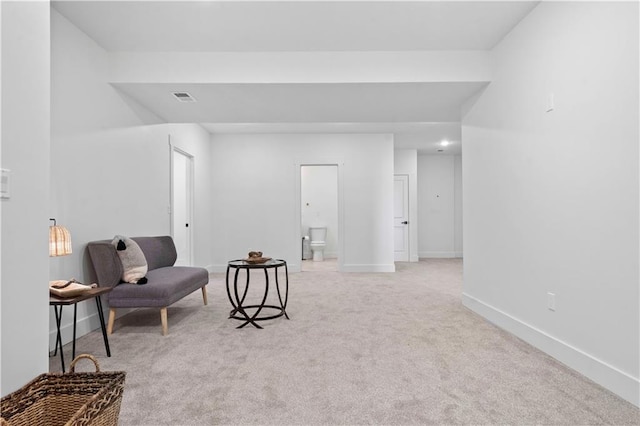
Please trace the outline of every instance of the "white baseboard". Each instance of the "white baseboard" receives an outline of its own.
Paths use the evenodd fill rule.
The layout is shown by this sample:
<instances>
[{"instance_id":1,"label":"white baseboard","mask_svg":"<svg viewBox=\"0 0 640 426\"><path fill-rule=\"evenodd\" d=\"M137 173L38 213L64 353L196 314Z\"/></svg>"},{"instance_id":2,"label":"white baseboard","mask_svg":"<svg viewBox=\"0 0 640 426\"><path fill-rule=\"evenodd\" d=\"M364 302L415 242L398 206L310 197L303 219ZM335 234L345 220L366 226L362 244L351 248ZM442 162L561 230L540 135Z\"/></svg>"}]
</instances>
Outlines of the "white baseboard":
<instances>
[{"instance_id":1,"label":"white baseboard","mask_svg":"<svg viewBox=\"0 0 640 426\"><path fill-rule=\"evenodd\" d=\"M640 380L595 357L524 322L464 292L462 298L463 305L480 315L492 323L502 328L556 359L567 366L573 369L633 404L640 407Z\"/></svg>"},{"instance_id":2,"label":"white baseboard","mask_svg":"<svg viewBox=\"0 0 640 426\"><path fill-rule=\"evenodd\" d=\"M460 257L462 256L458 256L456 252L450 251L452 252L446 251L422 251L418 253L419 258L453 258Z\"/></svg>"},{"instance_id":3,"label":"white baseboard","mask_svg":"<svg viewBox=\"0 0 640 426\"><path fill-rule=\"evenodd\" d=\"M419 262L419 256L415 255L411 255L409 261L412 262Z\"/></svg>"},{"instance_id":4,"label":"white baseboard","mask_svg":"<svg viewBox=\"0 0 640 426\"><path fill-rule=\"evenodd\" d=\"M344 272L395 272L395 264L343 264L341 271Z\"/></svg>"}]
</instances>

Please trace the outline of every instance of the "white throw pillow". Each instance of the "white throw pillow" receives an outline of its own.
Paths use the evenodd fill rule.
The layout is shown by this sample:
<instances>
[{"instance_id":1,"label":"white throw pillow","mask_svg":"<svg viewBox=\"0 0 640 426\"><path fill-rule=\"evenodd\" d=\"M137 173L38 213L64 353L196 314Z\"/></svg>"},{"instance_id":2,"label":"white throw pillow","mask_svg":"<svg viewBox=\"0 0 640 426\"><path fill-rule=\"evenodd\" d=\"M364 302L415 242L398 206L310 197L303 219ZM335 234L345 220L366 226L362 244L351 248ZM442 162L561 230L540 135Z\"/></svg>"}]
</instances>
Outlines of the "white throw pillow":
<instances>
[{"instance_id":1,"label":"white throw pillow","mask_svg":"<svg viewBox=\"0 0 640 426\"><path fill-rule=\"evenodd\" d=\"M116 235L112 241L123 267L123 274L121 278L125 282L135 284L143 284L147 283L147 279L145 276L148 271L148 266L144 254L138 244L130 238L118 235Z\"/></svg>"}]
</instances>

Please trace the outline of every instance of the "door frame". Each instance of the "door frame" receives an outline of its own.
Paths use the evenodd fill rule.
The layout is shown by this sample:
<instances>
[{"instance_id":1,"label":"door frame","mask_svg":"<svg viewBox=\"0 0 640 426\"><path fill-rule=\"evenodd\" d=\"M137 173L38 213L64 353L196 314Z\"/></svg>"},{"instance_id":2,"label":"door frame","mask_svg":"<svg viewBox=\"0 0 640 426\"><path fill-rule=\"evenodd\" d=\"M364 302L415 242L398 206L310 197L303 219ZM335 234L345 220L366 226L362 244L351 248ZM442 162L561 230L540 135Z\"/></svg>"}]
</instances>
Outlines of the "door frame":
<instances>
[{"instance_id":1,"label":"door frame","mask_svg":"<svg viewBox=\"0 0 640 426\"><path fill-rule=\"evenodd\" d=\"M170 195L170 204L169 208L170 224L170 234L175 240L175 226L174 222L175 202L175 192L173 187L174 179L174 155L179 154L186 157L189 163L189 169L187 179L188 215L187 219L189 224L188 248L189 254L188 265L193 265L193 257L194 243L193 241L194 217L193 213L194 209L194 156L188 152L172 144L170 135L169 134L170 158L170 177L169 181Z\"/></svg>"},{"instance_id":2,"label":"door frame","mask_svg":"<svg viewBox=\"0 0 640 426\"><path fill-rule=\"evenodd\" d=\"M295 230L294 235L295 239L296 254L300 267L295 269L301 270L302 254L302 233L301 229L302 217L302 186L301 182L302 178L302 166L337 166L337 192L338 198L337 202L338 212L337 248L338 252L337 255L338 271L344 270L344 236L345 232L344 221L344 163L341 161L306 161L295 163L294 167L295 179L294 177L295 187L294 203L295 207Z\"/></svg>"}]
</instances>

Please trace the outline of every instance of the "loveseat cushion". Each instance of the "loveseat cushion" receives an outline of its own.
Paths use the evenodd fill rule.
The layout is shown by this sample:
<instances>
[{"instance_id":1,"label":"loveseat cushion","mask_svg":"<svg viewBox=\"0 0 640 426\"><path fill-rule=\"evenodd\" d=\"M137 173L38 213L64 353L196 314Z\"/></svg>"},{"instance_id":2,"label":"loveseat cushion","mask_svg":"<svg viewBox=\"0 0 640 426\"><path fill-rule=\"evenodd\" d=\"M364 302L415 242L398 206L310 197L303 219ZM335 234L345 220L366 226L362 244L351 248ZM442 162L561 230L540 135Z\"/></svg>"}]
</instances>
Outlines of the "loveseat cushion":
<instances>
[{"instance_id":1,"label":"loveseat cushion","mask_svg":"<svg viewBox=\"0 0 640 426\"><path fill-rule=\"evenodd\" d=\"M169 236L153 236L151 237L133 237L132 239L138 244L145 256L148 266L149 271L155 269L174 265L177 259L177 251L173 239Z\"/></svg>"},{"instance_id":2,"label":"loveseat cushion","mask_svg":"<svg viewBox=\"0 0 640 426\"><path fill-rule=\"evenodd\" d=\"M146 276L148 283L142 286L124 283L115 286L108 296L108 303L111 308L163 307L168 306L208 283L208 272L205 268L193 267L170 266L149 270Z\"/></svg>"}]
</instances>

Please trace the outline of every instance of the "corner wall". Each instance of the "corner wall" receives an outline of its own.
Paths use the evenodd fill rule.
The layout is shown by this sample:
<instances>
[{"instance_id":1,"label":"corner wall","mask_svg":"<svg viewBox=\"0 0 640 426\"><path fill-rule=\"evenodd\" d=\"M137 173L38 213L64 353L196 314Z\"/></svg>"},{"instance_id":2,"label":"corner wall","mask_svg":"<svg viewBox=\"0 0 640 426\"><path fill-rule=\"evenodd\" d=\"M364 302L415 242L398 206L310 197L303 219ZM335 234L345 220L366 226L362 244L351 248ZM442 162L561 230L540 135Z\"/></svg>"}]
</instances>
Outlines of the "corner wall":
<instances>
[{"instance_id":1,"label":"corner wall","mask_svg":"<svg viewBox=\"0 0 640 426\"><path fill-rule=\"evenodd\" d=\"M0 86L2 90L1 125L1 168L10 169L10 198L0 200L1 216L1 278L0 321L1 326L0 377L0 394L3 396L18 389L40 374L48 371L47 344L48 318L48 254L47 235L49 222L50 90L49 74L50 44L49 2L0 2L2 75Z\"/></svg>"},{"instance_id":2,"label":"corner wall","mask_svg":"<svg viewBox=\"0 0 640 426\"><path fill-rule=\"evenodd\" d=\"M463 120L464 242L465 251L463 304L636 405L640 405L639 236L639 133L638 2L541 2L493 51L494 79L482 95L471 104ZM547 112L551 93L555 103L553 111ZM548 309L550 297L555 297L555 309Z\"/></svg>"}]
</instances>

